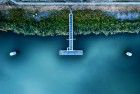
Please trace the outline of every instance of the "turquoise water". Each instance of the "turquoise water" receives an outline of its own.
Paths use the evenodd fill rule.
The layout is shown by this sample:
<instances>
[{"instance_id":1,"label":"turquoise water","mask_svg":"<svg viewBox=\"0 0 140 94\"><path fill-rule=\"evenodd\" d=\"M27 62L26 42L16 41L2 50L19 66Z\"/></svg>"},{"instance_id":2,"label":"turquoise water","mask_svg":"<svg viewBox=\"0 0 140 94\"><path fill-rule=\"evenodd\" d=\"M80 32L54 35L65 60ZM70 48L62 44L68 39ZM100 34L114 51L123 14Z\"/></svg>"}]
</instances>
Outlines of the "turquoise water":
<instances>
[{"instance_id":1,"label":"turquoise water","mask_svg":"<svg viewBox=\"0 0 140 94\"><path fill-rule=\"evenodd\" d=\"M66 39L67 37L58 36L56 37L46 37L28 36L18 35L11 33L6 33L2 32L4 33L0 33L0 94L140 94L140 38L140 34L122 34L110 36L107 37L103 35L97 36L93 35L85 36L77 36L75 43L75 49L79 49L84 50L84 56L59 56L58 54L59 50L66 48L68 42ZM19 52L18 56L14 57L9 57L9 52L14 50L18 50ZM133 56L128 58L125 54L126 51L133 51Z\"/></svg>"}]
</instances>

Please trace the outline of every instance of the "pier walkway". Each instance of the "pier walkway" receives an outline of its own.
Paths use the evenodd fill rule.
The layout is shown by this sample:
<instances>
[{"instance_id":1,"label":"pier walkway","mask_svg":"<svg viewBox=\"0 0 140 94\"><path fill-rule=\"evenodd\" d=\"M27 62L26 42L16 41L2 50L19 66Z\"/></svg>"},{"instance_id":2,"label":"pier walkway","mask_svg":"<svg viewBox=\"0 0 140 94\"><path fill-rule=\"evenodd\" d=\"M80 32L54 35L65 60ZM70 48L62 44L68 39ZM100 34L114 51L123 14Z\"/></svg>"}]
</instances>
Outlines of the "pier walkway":
<instances>
[{"instance_id":1,"label":"pier walkway","mask_svg":"<svg viewBox=\"0 0 140 94\"><path fill-rule=\"evenodd\" d=\"M59 55L83 55L83 51L81 50L74 50L73 47L73 39L74 41L73 36L73 15L72 10L70 10L69 17L69 40L68 38L69 42L69 47L67 47L67 50L61 50L59 51Z\"/></svg>"}]
</instances>

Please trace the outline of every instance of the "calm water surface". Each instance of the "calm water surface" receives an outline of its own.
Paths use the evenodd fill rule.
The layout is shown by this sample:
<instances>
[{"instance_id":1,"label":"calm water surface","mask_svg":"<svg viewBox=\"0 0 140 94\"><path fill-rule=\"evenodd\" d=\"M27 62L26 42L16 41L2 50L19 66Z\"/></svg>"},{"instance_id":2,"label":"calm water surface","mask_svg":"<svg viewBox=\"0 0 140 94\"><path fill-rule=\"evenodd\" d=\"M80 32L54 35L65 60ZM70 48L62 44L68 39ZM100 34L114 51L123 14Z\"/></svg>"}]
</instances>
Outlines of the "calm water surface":
<instances>
[{"instance_id":1,"label":"calm water surface","mask_svg":"<svg viewBox=\"0 0 140 94\"><path fill-rule=\"evenodd\" d=\"M67 42L66 37L58 36L60 37L46 37L28 36L18 35L10 33L6 33L2 32L4 33L0 33L0 94L140 94L140 35L133 34L127 35L129 34L116 35L107 37L103 35L97 36L93 35L87 36L77 36L75 43L75 48L84 50L84 56L58 56L58 50L67 48ZM13 50L17 50L20 52L18 56L14 57L9 57L9 52ZM125 54L126 51L133 51L133 56L128 58Z\"/></svg>"}]
</instances>

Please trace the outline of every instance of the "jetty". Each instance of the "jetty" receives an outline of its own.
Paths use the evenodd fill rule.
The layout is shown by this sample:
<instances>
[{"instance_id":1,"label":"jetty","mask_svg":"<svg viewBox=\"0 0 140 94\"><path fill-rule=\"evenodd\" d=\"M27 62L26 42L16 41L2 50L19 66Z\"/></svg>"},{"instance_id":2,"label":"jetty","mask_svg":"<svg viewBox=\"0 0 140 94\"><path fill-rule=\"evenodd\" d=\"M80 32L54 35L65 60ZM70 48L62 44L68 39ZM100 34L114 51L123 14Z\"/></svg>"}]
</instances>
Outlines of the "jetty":
<instances>
[{"instance_id":1,"label":"jetty","mask_svg":"<svg viewBox=\"0 0 140 94\"><path fill-rule=\"evenodd\" d=\"M70 8L69 19L69 40L68 38L69 42L69 47L68 45L67 50L61 50L59 51L59 55L83 55L83 51L81 50L74 50L73 47L73 39L74 41L73 34L73 14L71 9Z\"/></svg>"}]
</instances>

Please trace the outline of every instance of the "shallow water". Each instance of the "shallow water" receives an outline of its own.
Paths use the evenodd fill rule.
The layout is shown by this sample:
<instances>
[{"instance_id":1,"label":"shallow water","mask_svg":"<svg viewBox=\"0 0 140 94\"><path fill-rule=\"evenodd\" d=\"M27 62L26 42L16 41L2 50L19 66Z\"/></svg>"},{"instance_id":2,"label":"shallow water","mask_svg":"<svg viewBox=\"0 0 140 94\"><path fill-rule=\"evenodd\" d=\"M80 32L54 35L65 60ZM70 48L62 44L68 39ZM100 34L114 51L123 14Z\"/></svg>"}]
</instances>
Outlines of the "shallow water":
<instances>
[{"instance_id":1,"label":"shallow water","mask_svg":"<svg viewBox=\"0 0 140 94\"><path fill-rule=\"evenodd\" d=\"M57 52L61 49L66 49L67 43L66 37L59 36L57 37L46 37L28 36L18 35L11 33L0 33L0 94L140 94L140 48L140 35L132 34L122 34L107 37L103 35L97 36L93 35L85 36L77 36L75 43L75 49L80 49L84 50L84 56L59 56ZM17 49L20 53L15 57L9 57L9 52ZM133 57L128 57L125 55L125 51L133 51Z\"/></svg>"}]
</instances>

